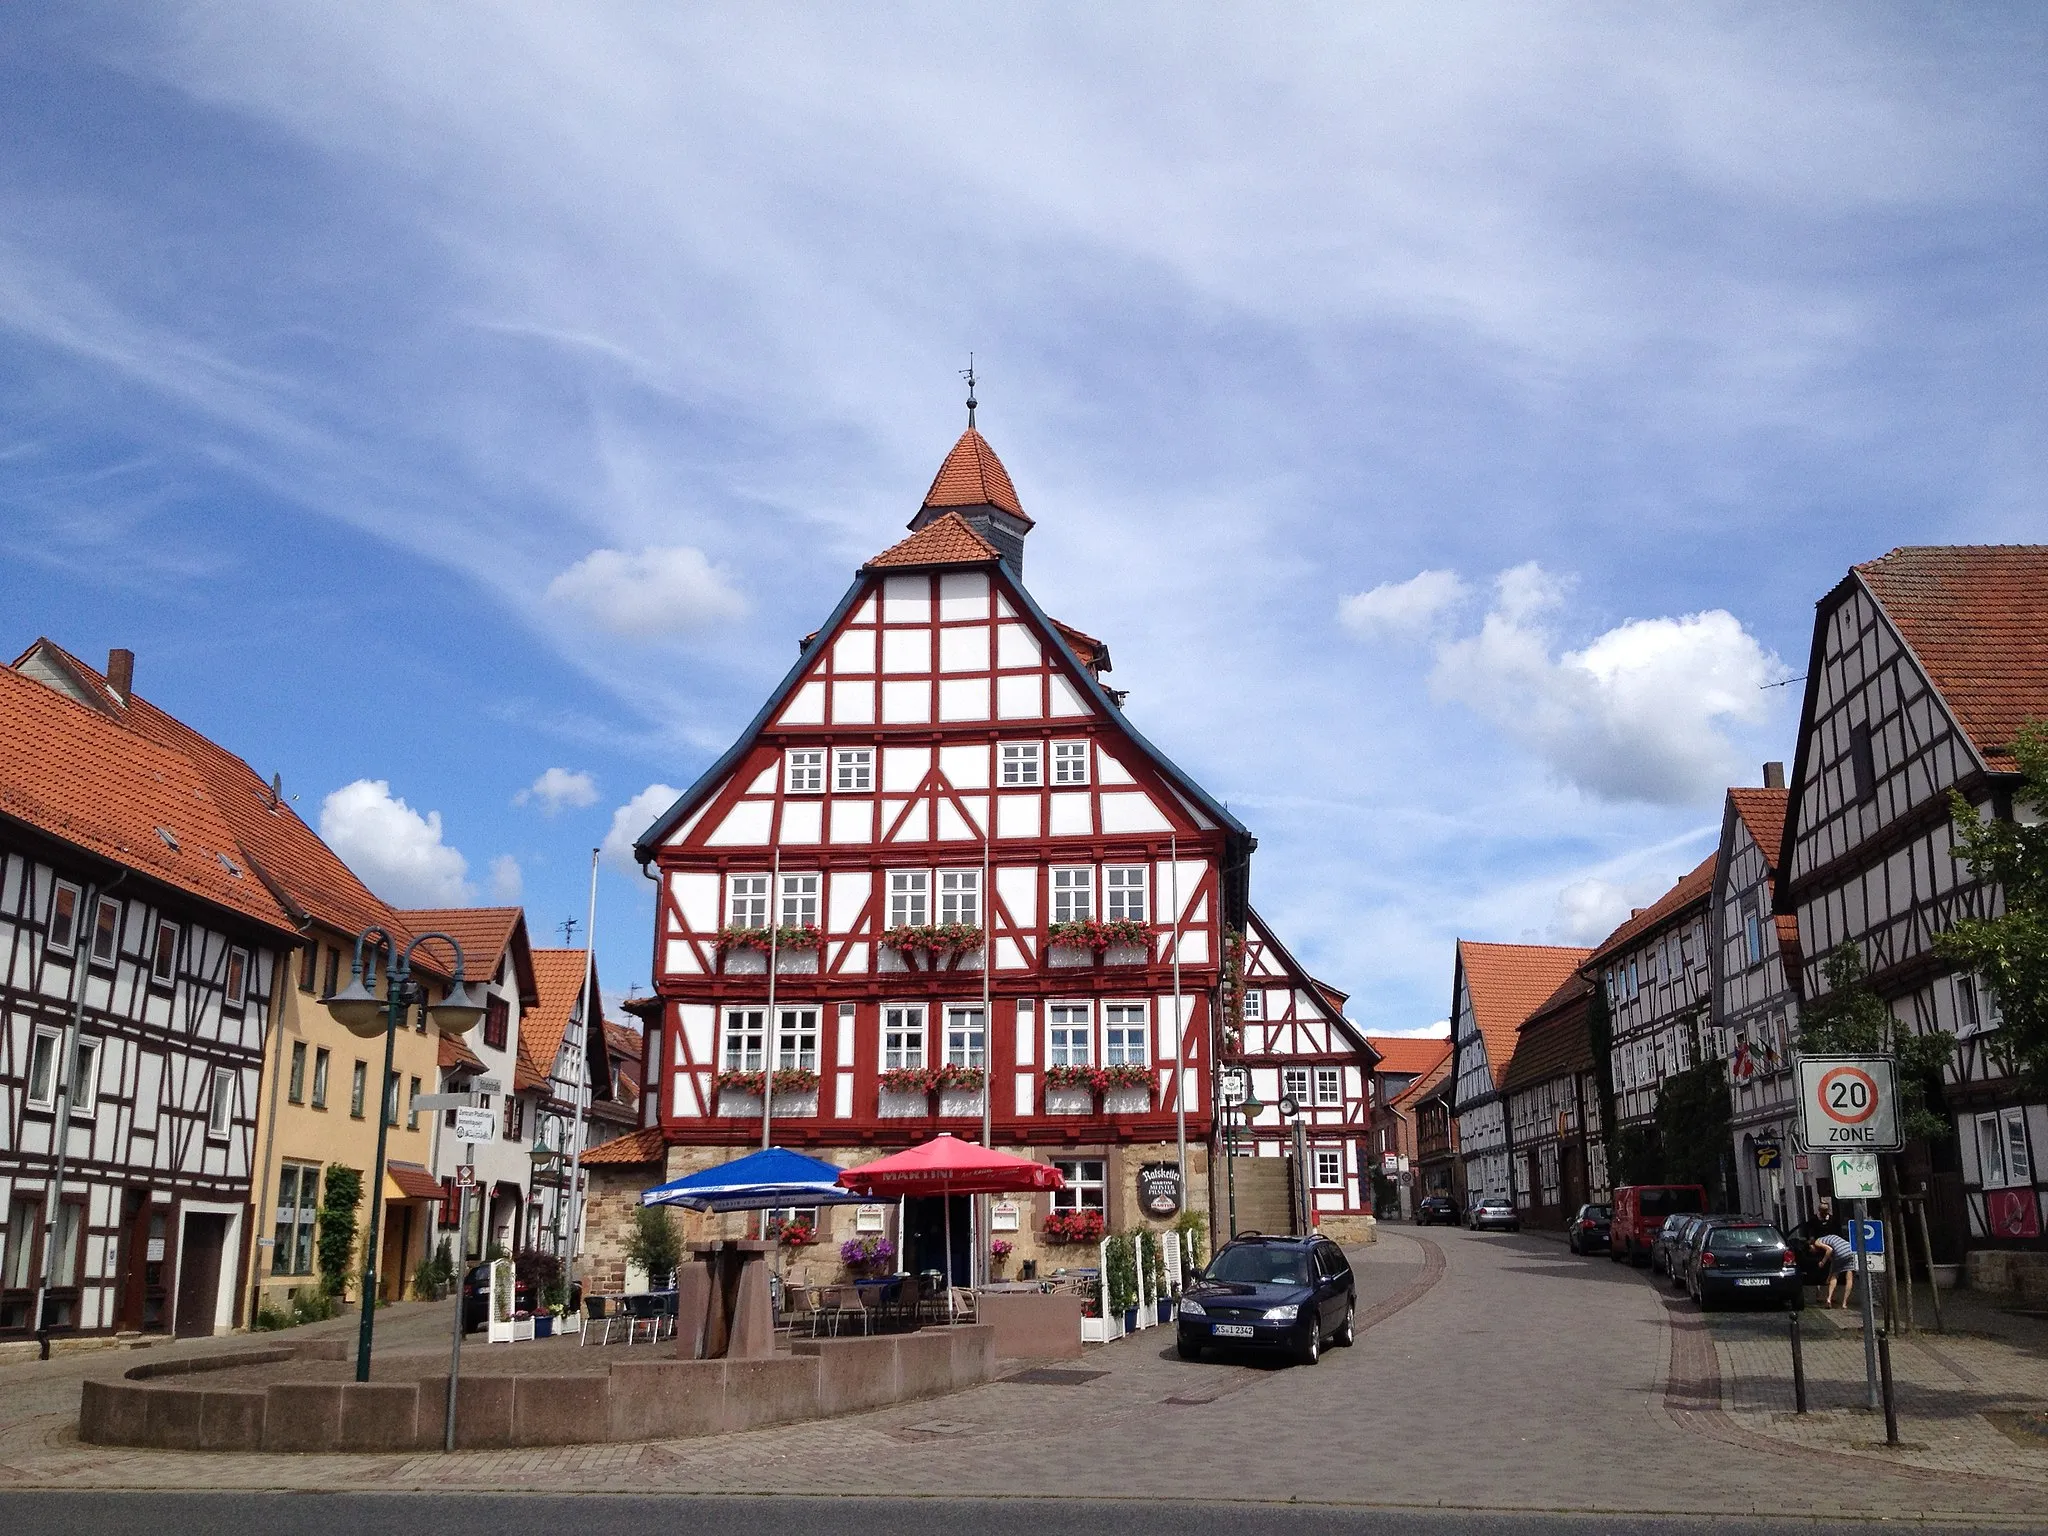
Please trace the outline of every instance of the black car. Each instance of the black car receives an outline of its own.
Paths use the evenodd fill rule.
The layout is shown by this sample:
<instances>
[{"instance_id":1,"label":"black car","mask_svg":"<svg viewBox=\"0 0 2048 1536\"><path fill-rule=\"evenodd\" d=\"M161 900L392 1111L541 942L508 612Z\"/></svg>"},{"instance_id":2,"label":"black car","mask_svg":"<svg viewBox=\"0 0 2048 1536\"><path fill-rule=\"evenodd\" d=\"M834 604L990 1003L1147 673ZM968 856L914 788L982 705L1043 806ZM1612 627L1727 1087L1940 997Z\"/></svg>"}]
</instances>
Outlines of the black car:
<instances>
[{"instance_id":1,"label":"black car","mask_svg":"<svg viewBox=\"0 0 2048 1536\"><path fill-rule=\"evenodd\" d=\"M1422 1198L1417 1209L1416 1223L1425 1226L1438 1224L1455 1225L1460 1224L1460 1214L1454 1201L1448 1195L1432 1194Z\"/></svg>"},{"instance_id":2,"label":"black car","mask_svg":"<svg viewBox=\"0 0 2048 1536\"><path fill-rule=\"evenodd\" d=\"M1665 1274L1677 1285L1683 1286L1682 1263L1695 1228L1703 1222L1714 1218L1698 1213L1677 1213L1668 1216L1652 1241L1650 1251L1650 1265L1652 1272Z\"/></svg>"},{"instance_id":3,"label":"black car","mask_svg":"<svg viewBox=\"0 0 2048 1536\"><path fill-rule=\"evenodd\" d=\"M1325 1238L1243 1234L1220 1250L1180 1300L1176 1346L1182 1359L1197 1360L1208 1346L1286 1350L1298 1363L1315 1364L1326 1342L1348 1347L1355 1337L1356 1283L1339 1246Z\"/></svg>"},{"instance_id":4,"label":"black car","mask_svg":"<svg viewBox=\"0 0 2048 1536\"><path fill-rule=\"evenodd\" d=\"M1573 1253L1582 1255L1606 1251L1610 1244L1611 1206L1589 1203L1582 1206L1568 1225L1568 1247Z\"/></svg>"},{"instance_id":5,"label":"black car","mask_svg":"<svg viewBox=\"0 0 2048 1536\"><path fill-rule=\"evenodd\" d=\"M1771 1301L1797 1309L1803 1306L1804 1294L1797 1253L1775 1226L1757 1219L1723 1218L1708 1220L1695 1229L1689 1248L1674 1261L1682 1268L1682 1283L1703 1311L1734 1301Z\"/></svg>"},{"instance_id":6,"label":"black car","mask_svg":"<svg viewBox=\"0 0 2048 1536\"><path fill-rule=\"evenodd\" d=\"M488 1262L472 1267L463 1280L463 1324L465 1331L474 1331L485 1326L489 1319L491 1271L492 1265ZM532 1312L534 1303L533 1290L529 1283L518 1280L515 1275L513 1305L515 1310Z\"/></svg>"}]
</instances>

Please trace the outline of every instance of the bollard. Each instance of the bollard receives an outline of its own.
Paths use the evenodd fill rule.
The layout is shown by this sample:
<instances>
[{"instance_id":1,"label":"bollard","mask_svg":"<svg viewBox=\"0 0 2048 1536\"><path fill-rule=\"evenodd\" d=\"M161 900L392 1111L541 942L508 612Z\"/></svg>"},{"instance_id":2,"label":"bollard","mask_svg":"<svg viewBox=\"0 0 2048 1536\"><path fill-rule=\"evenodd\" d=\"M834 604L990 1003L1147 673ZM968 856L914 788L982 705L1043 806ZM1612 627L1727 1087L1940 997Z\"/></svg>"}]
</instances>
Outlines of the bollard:
<instances>
[{"instance_id":1,"label":"bollard","mask_svg":"<svg viewBox=\"0 0 2048 1536\"><path fill-rule=\"evenodd\" d=\"M1890 1357L1888 1332L1879 1330L1877 1337L1883 1407L1886 1429L1886 1444L1891 1447L1899 1444L1893 1380Z\"/></svg>"},{"instance_id":2,"label":"bollard","mask_svg":"<svg viewBox=\"0 0 2048 1536\"><path fill-rule=\"evenodd\" d=\"M1801 1320L1797 1311L1790 1314L1789 1323L1796 1413L1803 1415L1807 1412L1806 1380L1803 1363Z\"/></svg>"}]
</instances>

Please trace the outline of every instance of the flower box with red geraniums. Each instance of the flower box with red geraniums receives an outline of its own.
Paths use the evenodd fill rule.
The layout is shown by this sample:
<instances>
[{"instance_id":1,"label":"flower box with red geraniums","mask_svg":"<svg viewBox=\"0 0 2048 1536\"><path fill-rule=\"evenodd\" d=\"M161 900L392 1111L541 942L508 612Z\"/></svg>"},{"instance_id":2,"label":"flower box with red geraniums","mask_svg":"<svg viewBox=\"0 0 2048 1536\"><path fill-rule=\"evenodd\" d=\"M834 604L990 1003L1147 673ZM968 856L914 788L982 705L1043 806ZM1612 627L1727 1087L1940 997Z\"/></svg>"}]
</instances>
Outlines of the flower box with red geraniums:
<instances>
[{"instance_id":1,"label":"flower box with red geraniums","mask_svg":"<svg viewBox=\"0 0 2048 1536\"><path fill-rule=\"evenodd\" d=\"M1057 1089L1085 1088L1098 1095L1114 1090L1149 1088L1151 1081L1150 1070L1144 1064L1121 1063L1105 1066L1083 1065L1057 1065L1045 1069L1046 1087Z\"/></svg>"},{"instance_id":2,"label":"flower box with red geraniums","mask_svg":"<svg viewBox=\"0 0 2048 1536\"><path fill-rule=\"evenodd\" d=\"M1104 1212L1094 1209L1053 1211L1047 1218L1043 1231L1045 1241L1050 1245L1069 1246L1099 1243L1105 1234Z\"/></svg>"},{"instance_id":3,"label":"flower box with red geraniums","mask_svg":"<svg viewBox=\"0 0 2048 1536\"><path fill-rule=\"evenodd\" d=\"M778 1235L781 1245L786 1248L797 1249L811 1246L817 1243L818 1235L814 1227L807 1222L797 1221L783 1225Z\"/></svg>"},{"instance_id":4,"label":"flower box with red geraniums","mask_svg":"<svg viewBox=\"0 0 2048 1536\"><path fill-rule=\"evenodd\" d=\"M1099 957L1112 947L1137 947L1150 949L1151 925L1135 919L1110 919L1055 922L1049 926L1048 944L1053 948L1090 950Z\"/></svg>"},{"instance_id":5,"label":"flower box with red geraniums","mask_svg":"<svg viewBox=\"0 0 2048 1536\"><path fill-rule=\"evenodd\" d=\"M766 955L773 948L779 951L809 951L818 949L822 941L820 930L814 925L785 925L771 932L767 927L745 927L725 926L718 931L715 945L720 956L736 950L751 950Z\"/></svg>"},{"instance_id":6,"label":"flower box with red geraniums","mask_svg":"<svg viewBox=\"0 0 2048 1536\"><path fill-rule=\"evenodd\" d=\"M719 1091L759 1097L764 1092L765 1076L761 1070L725 1069L714 1076L714 1087ZM773 1087L777 1093L810 1093L819 1090L820 1078L816 1071L808 1068L787 1068L775 1070Z\"/></svg>"},{"instance_id":7,"label":"flower box with red geraniums","mask_svg":"<svg viewBox=\"0 0 2048 1536\"><path fill-rule=\"evenodd\" d=\"M905 954L922 953L935 961L942 956L954 956L982 951L985 935L980 925L964 923L930 925L900 925L886 928L880 940L883 946Z\"/></svg>"},{"instance_id":8,"label":"flower box with red geraniums","mask_svg":"<svg viewBox=\"0 0 2048 1536\"><path fill-rule=\"evenodd\" d=\"M909 1093L935 1093L944 1089L979 1090L984 1086L985 1076L983 1068L952 1065L939 1065L930 1067L885 1069L879 1076L879 1086L886 1091Z\"/></svg>"}]
</instances>

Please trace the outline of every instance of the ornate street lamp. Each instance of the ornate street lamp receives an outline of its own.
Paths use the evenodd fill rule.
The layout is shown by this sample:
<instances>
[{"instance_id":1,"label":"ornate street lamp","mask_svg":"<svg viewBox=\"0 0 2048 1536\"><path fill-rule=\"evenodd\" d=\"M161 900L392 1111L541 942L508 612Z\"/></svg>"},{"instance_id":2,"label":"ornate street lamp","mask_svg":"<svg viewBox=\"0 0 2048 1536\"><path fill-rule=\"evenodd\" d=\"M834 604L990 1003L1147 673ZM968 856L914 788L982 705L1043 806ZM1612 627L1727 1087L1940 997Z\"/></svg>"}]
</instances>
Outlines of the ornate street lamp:
<instances>
[{"instance_id":1,"label":"ornate street lamp","mask_svg":"<svg viewBox=\"0 0 2048 1536\"><path fill-rule=\"evenodd\" d=\"M455 953L454 984L445 998L425 1009L442 1035L460 1035L472 1028L485 1012L484 998L465 981L461 945L451 935L434 931L418 935L400 952L396 939L385 929L372 925L356 938L349 982L343 989L323 999L337 1020L359 1038L374 1039L382 1032L385 1040L384 1067L378 1090L379 1131L371 1188L371 1205L364 1255L356 1381L369 1381L376 1297L376 1270L388 1130L393 1120L392 1077L396 1032L412 1005L426 1003L425 989L412 975L412 955L428 940L444 941ZM367 945L373 968L379 952L386 958L387 997L379 999L368 982L364 962Z\"/></svg>"}]
</instances>

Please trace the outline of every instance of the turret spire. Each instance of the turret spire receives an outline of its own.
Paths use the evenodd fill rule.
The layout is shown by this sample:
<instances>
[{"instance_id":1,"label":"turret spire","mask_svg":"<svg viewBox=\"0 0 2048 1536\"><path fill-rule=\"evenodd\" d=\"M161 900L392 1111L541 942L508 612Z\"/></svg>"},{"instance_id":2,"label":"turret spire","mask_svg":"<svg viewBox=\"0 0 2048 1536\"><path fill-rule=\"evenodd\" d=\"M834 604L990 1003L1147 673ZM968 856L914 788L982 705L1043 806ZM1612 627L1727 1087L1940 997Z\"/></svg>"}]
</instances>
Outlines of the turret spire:
<instances>
[{"instance_id":1,"label":"turret spire","mask_svg":"<svg viewBox=\"0 0 2048 1536\"><path fill-rule=\"evenodd\" d=\"M978 403L975 396L976 376L974 364L974 355L971 351L969 368L960 372L966 382L968 391L966 402L968 416L967 423L969 430L975 429L975 413Z\"/></svg>"}]
</instances>

